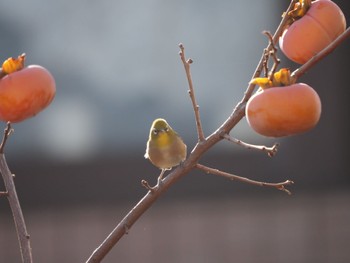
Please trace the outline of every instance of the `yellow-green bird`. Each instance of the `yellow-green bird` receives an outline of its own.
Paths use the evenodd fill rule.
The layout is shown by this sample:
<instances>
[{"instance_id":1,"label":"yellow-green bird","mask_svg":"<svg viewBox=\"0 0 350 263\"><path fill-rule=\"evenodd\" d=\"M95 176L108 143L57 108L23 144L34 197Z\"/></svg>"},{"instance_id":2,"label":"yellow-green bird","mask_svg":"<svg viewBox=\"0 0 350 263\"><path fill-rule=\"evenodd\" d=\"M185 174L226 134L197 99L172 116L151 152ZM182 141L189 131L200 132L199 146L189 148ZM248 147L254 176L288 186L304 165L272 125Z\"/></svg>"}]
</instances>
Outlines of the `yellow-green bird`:
<instances>
[{"instance_id":1,"label":"yellow-green bird","mask_svg":"<svg viewBox=\"0 0 350 263\"><path fill-rule=\"evenodd\" d=\"M162 170L158 180L161 180L164 172L179 164L186 159L187 151L187 147L184 143L180 136L170 127L166 120L160 118L153 121L150 131L149 135L149 139L147 142L146 152L144 156L145 158L150 160L152 164Z\"/></svg>"}]
</instances>

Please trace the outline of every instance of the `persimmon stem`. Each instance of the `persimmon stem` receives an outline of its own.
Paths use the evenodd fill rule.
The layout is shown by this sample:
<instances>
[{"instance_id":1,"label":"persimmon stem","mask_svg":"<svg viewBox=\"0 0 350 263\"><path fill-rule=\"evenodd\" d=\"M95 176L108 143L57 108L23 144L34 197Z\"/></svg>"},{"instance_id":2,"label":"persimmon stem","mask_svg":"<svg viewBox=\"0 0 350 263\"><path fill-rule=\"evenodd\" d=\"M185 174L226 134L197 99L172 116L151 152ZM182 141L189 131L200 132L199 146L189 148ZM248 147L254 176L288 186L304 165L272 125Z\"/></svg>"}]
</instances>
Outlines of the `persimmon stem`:
<instances>
[{"instance_id":1,"label":"persimmon stem","mask_svg":"<svg viewBox=\"0 0 350 263\"><path fill-rule=\"evenodd\" d=\"M7 75L2 69L1 67L0 70L0 80Z\"/></svg>"}]
</instances>

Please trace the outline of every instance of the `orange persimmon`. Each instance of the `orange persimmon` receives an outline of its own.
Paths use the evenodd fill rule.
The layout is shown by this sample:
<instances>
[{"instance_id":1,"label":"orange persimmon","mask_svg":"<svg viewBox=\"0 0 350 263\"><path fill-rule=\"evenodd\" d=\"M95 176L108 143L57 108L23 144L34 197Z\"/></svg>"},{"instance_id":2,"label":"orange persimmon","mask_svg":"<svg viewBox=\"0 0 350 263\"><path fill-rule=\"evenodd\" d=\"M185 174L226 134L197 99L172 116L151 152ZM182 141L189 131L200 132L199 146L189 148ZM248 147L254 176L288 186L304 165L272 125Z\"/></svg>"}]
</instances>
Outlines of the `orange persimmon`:
<instances>
[{"instance_id":1,"label":"orange persimmon","mask_svg":"<svg viewBox=\"0 0 350 263\"><path fill-rule=\"evenodd\" d=\"M283 33L279 40L279 45L284 54L291 60L299 64L303 64L327 46L341 34L346 30L346 22L345 17L341 9L333 2L329 0L317 0L312 2L310 7L305 14L299 19L293 22Z\"/></svg>"},{"instance_id":2,"label":"orange persimmon","mask_svg":"<svg viewBox=\"0 0 350 263\"><path fill-rule=\"evenodd\" d=\"M318 123L321 112L321 104L320 99L316 91L306 84L302 83L297 83L289 86L279 87L273 87L265 89L261 89L250 98L246 106L246 115L249 126L258 133L265 136L272 137L281 137L301 133L311 129Z\"/></svg>"},{"instance_id":3,"label":"orange persimmon","mask_svg":"<svg viewBox=\"0 0 350 263\"><path fill-rule=\"evenodd\" d=\"M56 90L55 82L53 77L47 69L37 65L32 65L6 75L0 80L0 120L7 122L7 121L14 122L19 122L36 115L50 104L55 96Z\"/></svg>"}]
</instances>

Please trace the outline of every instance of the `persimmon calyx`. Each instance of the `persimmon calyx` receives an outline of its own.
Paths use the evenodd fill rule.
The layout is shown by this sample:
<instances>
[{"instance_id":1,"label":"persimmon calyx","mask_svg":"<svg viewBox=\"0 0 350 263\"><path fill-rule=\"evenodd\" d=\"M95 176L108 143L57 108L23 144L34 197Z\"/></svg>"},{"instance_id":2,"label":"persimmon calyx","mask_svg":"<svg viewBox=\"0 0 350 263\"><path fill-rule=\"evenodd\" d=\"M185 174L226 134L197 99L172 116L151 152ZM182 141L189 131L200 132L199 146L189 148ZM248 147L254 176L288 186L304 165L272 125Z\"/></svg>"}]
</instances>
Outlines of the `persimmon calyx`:
<instances>
[{"instance_id":1,"label":"persimmon calyx","mask_svg":"<svg viewBox=\"0 0 350 263\"><path fill-rule=\"evenodd\" d=\"M255 78L250 81L249 84L253 84L257 85L261 88L264 89L272 87L272 82L269 78L265 77L258 77L260 78Z\"/></svg>"},{"instance_id":2,"label":"persimmon calyx","mask_svg":"<svg viewBox=\"0 0 350 263\"><path fill-rule=\"evenodd\" d=\"M263 77L255 78L250 81L250 84L254 84L259 86L260 88L265 89L273 87L289 86L295 83L295 81L291 76L290 70L287 68L283 68L273 74L272 77Z\"/></svg>"},{"instance_id":3,"label":"persimmon calyx","mask_svg":"<svg viewBox=\"0 0 350 263\"><path fill-rule=\"evenodd\" d=\"M297 20L303 17L307 12L311 6L311 0L299 0L294 6L294 8L290 11L288 12L288 16L290 16L291 17L293 21Z\"/></svg>"},{"instance_id":4,"label":"persimmon calyx","mask_svg":"<svg viewBox=\"0 0 350 263\"><path fill-rule=\"evenodd\" d=\"M24 68L25 64L25 60L26 54L24 53L21 55L20 55L16 58L11 57L4 61L2 65L2 72L6 74L9 74L20 70Z\"/></svg>"}]
</instances>

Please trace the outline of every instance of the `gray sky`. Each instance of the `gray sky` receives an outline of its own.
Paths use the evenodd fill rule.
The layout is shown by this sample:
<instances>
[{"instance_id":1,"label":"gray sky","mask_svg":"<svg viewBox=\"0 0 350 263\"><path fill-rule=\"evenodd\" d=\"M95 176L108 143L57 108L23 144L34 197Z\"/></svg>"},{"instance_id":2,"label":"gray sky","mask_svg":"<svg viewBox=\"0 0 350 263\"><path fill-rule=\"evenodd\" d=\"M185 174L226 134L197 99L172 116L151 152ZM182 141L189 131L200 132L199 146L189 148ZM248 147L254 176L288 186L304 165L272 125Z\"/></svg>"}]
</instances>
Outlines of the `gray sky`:
<instances>
[{"instance_id":1,"label":"gray sky","mask_svg":"<svg viewBox=\"0 0 350 263\"><path fill-rule=\"evenodd\" d=\"M240 100L267 42L261 31L266 30L274 31L281 17L273 17L271 8L273 1L184 1L141 0L131 1L102 1L72 0L52 1L43 0L23 1L0 1L0 30L4 40L0 41L1 59L18 55L25 51L27 55L27 64L39 64L49 69L57 81L57 96L49 108L35 117L15 126L15 147L24 154L34 148L50 157L62 159L79 159L104 152L123 152L144 149L150 124L156 117L164 117L187 140L194 142L196 135L191 103L187 94L188 87L184 70L178 55L178 43L184 43L187 55L194 59L192 71L198 102L200 106L206 134L210 133L228 117L236 103ZM244 122L235 131L239 136L255 138L255 142L263 139L248 129Z\"/></svg>"}]
</instances>

